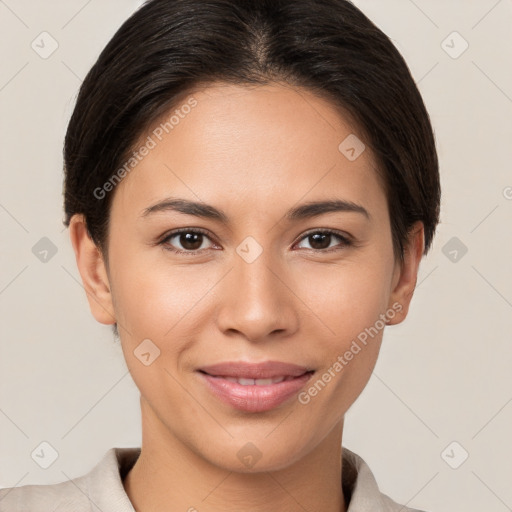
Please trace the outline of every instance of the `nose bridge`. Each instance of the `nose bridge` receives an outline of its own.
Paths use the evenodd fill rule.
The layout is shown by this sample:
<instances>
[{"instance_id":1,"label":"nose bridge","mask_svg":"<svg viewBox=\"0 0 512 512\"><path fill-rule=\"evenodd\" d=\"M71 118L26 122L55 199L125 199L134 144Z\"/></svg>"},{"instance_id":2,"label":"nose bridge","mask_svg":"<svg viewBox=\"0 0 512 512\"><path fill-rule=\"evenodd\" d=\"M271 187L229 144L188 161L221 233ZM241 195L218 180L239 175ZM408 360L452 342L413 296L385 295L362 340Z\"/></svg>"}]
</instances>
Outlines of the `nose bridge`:
<instances>
[{"instance_id":1,"label":"nose bridge","mask_svg":"<svg viewBox=\"0 0 512 512\"><path fill-rule=\"evenodd\" d=\"M227 288L222 295L217 318L219 323L219 328L224 331L235 330L242 334L247 338L254 341L266 337L275 331L292 332L297 326L297 318L293 302L293 296L281 280L286 281L285 276L281 276L283 267L272 256L271 251L262 251L254 260L245 256L252 251L254 257L254 248L249 240L247 245L241 243L234 257L233 268L226 283Z\"/></svg>"}]
</instances>

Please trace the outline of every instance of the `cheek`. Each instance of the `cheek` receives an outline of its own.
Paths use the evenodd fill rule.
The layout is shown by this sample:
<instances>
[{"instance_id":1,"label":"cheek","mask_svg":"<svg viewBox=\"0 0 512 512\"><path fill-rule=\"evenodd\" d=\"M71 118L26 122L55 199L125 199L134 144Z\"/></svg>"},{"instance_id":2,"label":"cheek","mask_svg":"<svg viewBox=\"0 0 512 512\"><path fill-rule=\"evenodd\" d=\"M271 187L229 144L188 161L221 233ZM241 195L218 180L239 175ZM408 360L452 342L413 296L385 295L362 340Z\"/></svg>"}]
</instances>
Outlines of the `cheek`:
<instances>
[{"instance_id":1,"label":"cheek","mask_svg":"<svg viewBox=\"0 0 512 512\"><path fill-rule=\"evenodd\" d=\"M340 264L330 265L313 265L298 272L294 285L299 296L306 298L305 302L318 318L318 326L323 326L324 338L332 340L328 342L329 351L335 348L342 349L347 341L356 337L361 331L375 323L381 313L385 313L391 292L392 260L387 262L380 258L375 258L374 263L365 258L358 261L344 261Z\"/></svg>"},{"instance_id":2,"label":"cheek","mask_svg":"<svg viewBox=\"0 0 512 512\"><path fill-rule=\"evenodd\" d=\"M179 266L168 262L163 255L157 262L140 254L118 259L117 269L112 288L115 296L115 312L118 322L124 356L133 378L142 395L152 404L162 403L165 407L167 398L172 397L173 403L180 403L182 389L173 377L179 374L182 354L187 352L199 339L201 327L207 317L205 310L208 302L208 293L218 279L201 269L200 265ZM142 354L150 353L145 359Z\"/></svg>"},{"instance_id":3,"label":"cheek","mask_svg":"<svg viewBox=\"0 0 512 512\"><path fill-rule=\"evenodd\" d=\"M164 255L159 257L157 262L140 254L133 257L125 257L118 268L113 285L113 292L115 296L116 316L121 324L125 325L131 337L135 339L154 338L159 340L173 336L173 331L180 330L180 322L190 314L194 314L198 305L215 283L212 273L205 273L199 265L185 264L181 266L167 262Z\"/></svg>"},{"instance_id":4,"label":"cheek","mask_svg":"<svg viewBox=\"0 0 512 512\"><path fill-rule=\"evenodd\" d=\"M330 401L329 414L336 416L344 412L357 397L365 386L375 365L378 355L385 323L380 315L386 315L391 287L392 257L387 261L381 257L371 261L344 262L343 266L333 267L315 273L309 281L316 286L309 285L308 304L318 317L317 327L324 326L315 332L311 330L310 337L316 337L315 346L316 357L321 366L304 399L305 403L310 399L313 407ZM307 291L303 287L302 294Z\"/></svg>"}]
</instances>

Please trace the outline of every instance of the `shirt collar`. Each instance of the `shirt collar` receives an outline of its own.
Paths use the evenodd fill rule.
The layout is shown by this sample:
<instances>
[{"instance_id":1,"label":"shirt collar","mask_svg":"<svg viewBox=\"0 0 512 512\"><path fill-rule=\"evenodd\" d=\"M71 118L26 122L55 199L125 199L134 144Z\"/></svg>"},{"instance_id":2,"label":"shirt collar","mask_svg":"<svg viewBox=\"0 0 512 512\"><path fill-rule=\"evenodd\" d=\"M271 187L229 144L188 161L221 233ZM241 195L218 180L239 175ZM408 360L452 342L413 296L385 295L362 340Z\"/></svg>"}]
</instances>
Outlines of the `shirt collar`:
<instances>
[{"instance_id":1,"label":"shirt collar","mask_svg":"<svg viewBox=\"0 0 512 512\"><path fill-rule=\"evenodd\" d=\"M137 447L127 448L115 447L108 450L98 464L85 476L92 510L106 510L118 512L136 512L125 491L122 480L133 466L140 455L141 448ZM377 510L389 511L400 510L404 512L413 510L406 507L401 507L385 495L381 493L371 470L361 457L343 446L342 469L342 486L348 507L347 512L371 512Z\"/></svg>"}]
</instances>

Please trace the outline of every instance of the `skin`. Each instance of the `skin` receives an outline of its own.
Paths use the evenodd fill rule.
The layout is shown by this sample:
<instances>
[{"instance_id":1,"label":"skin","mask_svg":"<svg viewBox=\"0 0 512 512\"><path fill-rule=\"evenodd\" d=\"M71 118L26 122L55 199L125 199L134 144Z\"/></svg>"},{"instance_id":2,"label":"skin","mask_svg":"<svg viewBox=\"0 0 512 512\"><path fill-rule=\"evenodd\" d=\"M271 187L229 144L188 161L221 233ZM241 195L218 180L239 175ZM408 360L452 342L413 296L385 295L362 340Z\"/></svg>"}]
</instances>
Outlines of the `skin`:
<instances>
[{"instance_id":1,"label":"skin","mask_svg":"<svg viewBox=\"0 0 512 512\"><path fill-rule=\"evenodd\" d=\"M143 438L141 455L123 483L137 512L179 510L256 512L271 509L296 512L306 510L345 511L347 504L340 487L343 417L367 383L377 359L382 337L382 330L306 405L294 398L265 413L244 413L221 402L207 389L196 371L199 367L226 361L284 361L315 368L314 383L348 350L353 340L397 303L402 309L387 324L397 324L406 317L424 247L423 225L415 223L406 244L403 264L394 255L386 197L369 147L353 162L338 151L339 143L358 130L328 102L307 91L278 84L254 87L214 84L192 92L198 103L116 187L111 213L107 262L86 233L83 216L75 215L70 226L70 236L91 310L98 323L118 324L124 357L140 393ZM142 217L143 210L170 196L204 202L226 212L228 223L167 210ZM360 212L338 211L292 221L285 219L287 210L307 202L328 199L346 200L366 208L368 218ZM210 234L199 238L194 254L175 254L157 242L175 228L202 228ZM133 353L144 339L150 339L160 350L160 356L146 367ZM235 251L248 235L254 238L264 251L250 264ZM245 467L236 453L250 441L262 455L253 467ZM336 236L317 243L304 233L323 229L332 228L353 241L349 246ZM167 248L190 249L182 236L167 239Z\"/></svg>"}]
</instances>

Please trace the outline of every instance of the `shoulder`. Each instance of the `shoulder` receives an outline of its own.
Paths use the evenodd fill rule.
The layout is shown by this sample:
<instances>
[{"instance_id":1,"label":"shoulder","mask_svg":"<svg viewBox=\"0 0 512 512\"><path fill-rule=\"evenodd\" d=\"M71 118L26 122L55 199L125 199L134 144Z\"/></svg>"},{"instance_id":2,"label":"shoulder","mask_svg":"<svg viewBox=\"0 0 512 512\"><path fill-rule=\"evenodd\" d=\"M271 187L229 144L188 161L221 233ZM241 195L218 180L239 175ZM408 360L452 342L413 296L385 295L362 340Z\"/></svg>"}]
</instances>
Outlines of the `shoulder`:
<instances>
[{"instance_id":1,"label":"shoulder","mask_svg":"<svg viewBox=\"0 0 512 512\"><path fill-rule=\"evenodd\" d=\"M86 477L84 476L72 480L55 484L41 485L27 485L16 487L0 489L0 509L3 512L47 512L50 510L57 512L66 510L72 510L78 512L91 510L90 503L88 499L88 495Z\"/></svg>"},{"instance_id":2,"label":"shoulder","mask_svg":"<svg viewBox=\"0 0 512 512\"><path fill-rule=\"evenodd\" d=\"M82 476L55 484L39 485L29 485L0 489L0 511L5 512L70 512L104 512L109 509L121 512L133 512L133 508L124 490L122 479L135 462L140 452L140 448L110 448L103 457L90 472Z\"/></svg>"},{"instance_id":3,"label":"shoulder","mask_svg":"<svg viewBox=\"0 0 512 512\"><path fill-rule=\"evenodd\" d=\"M381 492L374 476L368 465L360 456L344 447L343 448L343 456L342 483L345 495L350 497L349 507L347 512L362 512L379 510L379 512L426 512L419 510L410 508L404 505L401 505L394 501L388 496Z\"/></svg>"}]
</instances>

